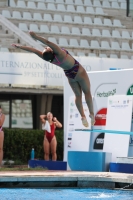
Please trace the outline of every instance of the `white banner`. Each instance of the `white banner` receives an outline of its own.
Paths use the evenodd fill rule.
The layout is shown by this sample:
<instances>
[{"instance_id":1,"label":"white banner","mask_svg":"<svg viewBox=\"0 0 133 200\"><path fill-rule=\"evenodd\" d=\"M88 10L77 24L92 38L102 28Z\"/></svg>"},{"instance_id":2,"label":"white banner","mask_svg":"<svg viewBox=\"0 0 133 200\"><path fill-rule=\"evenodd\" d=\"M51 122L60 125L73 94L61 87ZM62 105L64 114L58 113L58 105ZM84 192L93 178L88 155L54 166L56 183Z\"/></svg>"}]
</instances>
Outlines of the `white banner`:
<instances>
[{"instance_id":1,"label":"white banner","mask_svg":"<svg viewBox=\"0 0 133 200\"><path fill-rule=\"evenodd\" d=\"M94 101L94 111L96 122L94 128L97 129L103 129L100 134L98 133L94 133L91 135L90 144L90 151L103 151L104 135L104 131L106 123L107 104L107 100L109 96L118 95L133 95L133 69L128 69L126 70L118 70L94 72L89 72L88 75L90 79L91 85L91 91L92 95L94 98L93 103ZM66 138L67 133L67 129L69 114L68 115L69 107L69 100L72 95L73 97L73 92L71 88L68 83L67 78L65 78L64 81L64 142L65 146L64 153L64 160L67 160L67 136ZM129 148L129 156L133 156L133 135L130 139ZM76 139L76 144L81 143L81 140L78 139L78 136ZM82 143L84 143L84 136L82 139Z\"/></svg>"},{"instance_id":2,"label":"white banner","mask_svg":"<svg viewBox=\"0 0 133 200\"><path fill-rule=\"evenodd\" d=\"M63 77L65 76L63 71L61 68L54 65L43 60L36 55L31 53L15 53L1 52L0 55L0 83L7 84L15 84L32 85L36 85L59 86L63 86ZM110 68L118 68L119 65L121 69L124 68L129 69L127 68L132 68L133 64L133 60L112 59L103 58L83 57L75 57L82 65L86 70L87 72L92 71L98 71L107 70Z\"/></svg>"},{"instance_id":3,"label":"white banner","mask_svg":"<svg viewBox=\"0 0 133 200\"><path fill-rule=\"evenodd\" d=\"M106 130L131 131L132 111L133 101L133 96L125 95L117 95L113 96L109 96L108 98L107 109ZM119 157L128 157L129 143L130 135L122 134L118 134L114 133L110 134L107 133L106 135L105 133L103 151L106 152L111 152L112 154L112 162L116 162L116 158Z\"/></svg>"},{"instance_id":4,"label":"white banner","mask_svg":"<svg viewBox=\"0 0 133 200\"><path fill-rule=\"evenodd\" d=\"M0 83L10 84L37 85L57 86L62 86L63 84L63 74L64 76L62 69L45 61L44 61L34 54L24 53L0 53Z\"/></svg>"}]
</instances>

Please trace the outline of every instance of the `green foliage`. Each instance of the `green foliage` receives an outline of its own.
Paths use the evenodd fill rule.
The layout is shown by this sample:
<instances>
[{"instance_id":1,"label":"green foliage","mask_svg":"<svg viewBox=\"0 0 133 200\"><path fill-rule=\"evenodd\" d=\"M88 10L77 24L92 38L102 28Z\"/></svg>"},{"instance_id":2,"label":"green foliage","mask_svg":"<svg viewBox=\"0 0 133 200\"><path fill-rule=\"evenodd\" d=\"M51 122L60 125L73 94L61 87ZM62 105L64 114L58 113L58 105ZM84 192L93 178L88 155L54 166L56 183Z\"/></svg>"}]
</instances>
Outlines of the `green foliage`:
<instances>
[{"instance_id":1,"label":"green foliage","mask_svg":"<svg viewBox=\"0 0 133 200\"><path fill-rule=\"evenodd\" d=\"M15 166L15 168L10 166L10 167L5 168L4 166L4 168L0 168L0 171L16 171L14 172L19 171L45 171L49 169L45 168L38 167L32 168L27 168L21 167L21 166L16 168Z\"/></svg>"},{"instance_id":2,"label":"green foliage","mask_svg":"<svg viewBox=\"0 0 133 200\"><path fill-rule=\"evenodd\" d=\"M63 137L63 130L56 130L57 146L57 159L59 160L63 160L63 147L64 145L63 140L64 142Z\"/></svg>"},{"instance_id":3,"label":"green foliage","mask_svg":"<svg viewBox=\"0 0 133 200\"><path fill-rule=\"evenodd\" d=\"M21 161L24 165L24 163L28 164L27 163L30 158L31 149L34 148L35 152L35 158L38 159L44 159L43 142L44 136L44 132L41 130L34 130L16 129L4 129L4 160L6 160ZM57 144L57 159L59 160L63 160L63 130L56 130Z\"/></svg>"}]
</instances>

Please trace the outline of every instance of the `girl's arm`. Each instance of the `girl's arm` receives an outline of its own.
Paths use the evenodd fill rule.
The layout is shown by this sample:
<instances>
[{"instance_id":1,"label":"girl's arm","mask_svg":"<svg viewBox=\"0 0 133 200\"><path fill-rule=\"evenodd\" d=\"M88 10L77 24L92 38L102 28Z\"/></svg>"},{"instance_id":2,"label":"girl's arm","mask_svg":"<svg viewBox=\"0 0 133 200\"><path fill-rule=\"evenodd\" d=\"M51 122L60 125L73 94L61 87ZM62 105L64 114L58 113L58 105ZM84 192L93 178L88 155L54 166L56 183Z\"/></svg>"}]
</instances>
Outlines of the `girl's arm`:
<instances>
[{"instance_id":1,"label":"girl's arm","mask_svg":"<svg viewBox=\"0 0 133 200\"><path fill-rule=\"evenodd\" d=\"M45 117L46 119L46 115L40 115L40 119L42 123L45 123L46 122Z\"/></svg>"},{"instance_id":2,"label":"girl's arm","mask_svg":"<svg viewBox=\"0 0 133 200\"><path fill-rule=\"evenodd\" d=\"M5 119L5 115L3 113L0 117L0 126L3 126Z\"/></svg>"},{"instance_id":3,"label":"girl's arm","mask_svg":"<svg viewBox=\"0 0 133 200\"><path fill-rule=\"evenodd\" d=\"M29 52L35 53L37 55L41 58L43 58L42 53L42 52L34 48L26 46L24 46L17 44L12 44L13 47L19 48L23 50L25 50Z\"/></svg>"},{"instance_id":4,"label":"girl's arm","mask_svg":"<svg viewBox=\"0 0 133 200\"><path fill-rule=\"evenodd\" d=\"M54 117L53 120L56 126L56 127L61 128L62 128L62 124L58 121L56 117Z\"/></svg>"},{"instance_id":5,"label":"girl's arm","mask_svg":"<svg viewBox=\"0 0 133 200\"><path fill-rule=\"evenodd\" d=\"M54 52L55 54L59 54L62 53L62 49L57 45L52 42L51 42L48 40L42 37L35 34L35 33L31 31L29 32L32 38L33 37L35 39L40 41L51 48Z\"/></svg>"}]
</instances>

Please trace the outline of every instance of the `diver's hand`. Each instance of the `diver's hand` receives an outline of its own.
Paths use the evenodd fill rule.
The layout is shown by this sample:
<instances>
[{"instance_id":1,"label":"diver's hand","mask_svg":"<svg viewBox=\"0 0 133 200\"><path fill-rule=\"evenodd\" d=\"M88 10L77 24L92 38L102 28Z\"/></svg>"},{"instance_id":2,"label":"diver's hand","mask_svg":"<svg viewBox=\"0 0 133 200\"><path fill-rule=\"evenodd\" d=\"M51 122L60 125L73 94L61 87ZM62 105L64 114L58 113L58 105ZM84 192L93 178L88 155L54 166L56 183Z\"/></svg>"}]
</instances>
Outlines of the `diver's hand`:
<instances>
[{"instance_id":1,"label":"diver's hand","mask_svg":"<svg viewBox=\"0 0 133 200\"><path fill-rule=\"evenodd\" d=\"M29 31L29 35L30 34L32 38L36 39L37 35L32 31Z\"/></svg>"},{"instance_id":2,"label":"diver's hand","mask_svg":"<svg viewBox=\"0 0 133 200\"><path fill-rule=\"evenodd\" d=\"M10 45L16 48L20 48L21 45L17 44L13 44L15 43L12 44Z\"/></svg>"}]
</instances>

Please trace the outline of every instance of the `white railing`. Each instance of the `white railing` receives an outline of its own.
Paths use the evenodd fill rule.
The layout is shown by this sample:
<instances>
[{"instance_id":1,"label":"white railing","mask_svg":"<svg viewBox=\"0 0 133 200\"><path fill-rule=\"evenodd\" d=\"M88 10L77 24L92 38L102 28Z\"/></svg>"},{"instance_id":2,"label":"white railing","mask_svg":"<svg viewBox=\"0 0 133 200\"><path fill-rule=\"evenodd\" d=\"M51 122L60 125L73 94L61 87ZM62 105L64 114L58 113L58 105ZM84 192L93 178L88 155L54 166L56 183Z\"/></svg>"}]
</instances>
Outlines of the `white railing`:
<instances>
[{"instance_id":1,"label":"white railing","mask_svg":"<svg viewBox=\"0 0 133 200\"><path fill-rule=\"evenodd\" d=\"M9 30L11 30L13 33L24 41L25 41L26 44L31 46L40 50L43 50L43 46L42 46L38 43L32 38L30 38L32 37L21 30L11 22L0 14L0 23Z\"/></svg>"}]
</instances>

